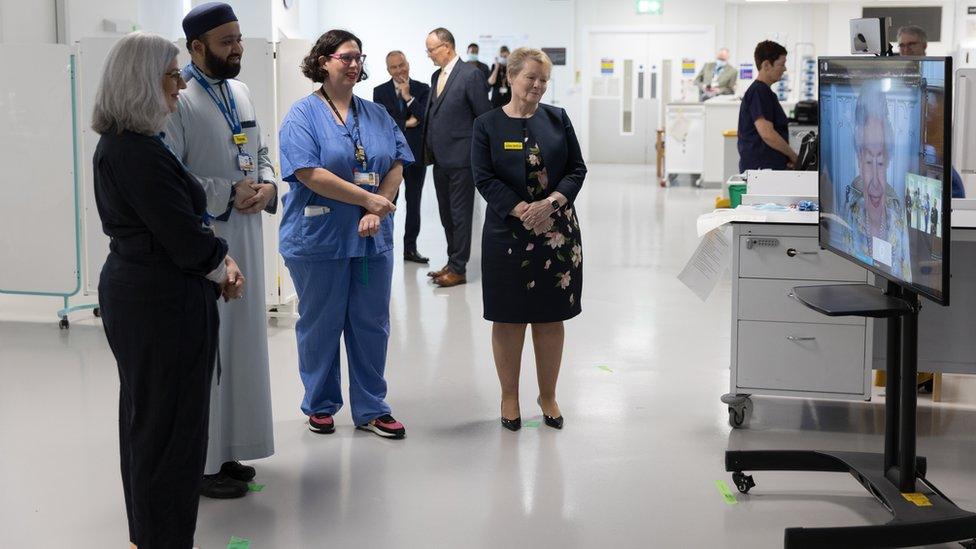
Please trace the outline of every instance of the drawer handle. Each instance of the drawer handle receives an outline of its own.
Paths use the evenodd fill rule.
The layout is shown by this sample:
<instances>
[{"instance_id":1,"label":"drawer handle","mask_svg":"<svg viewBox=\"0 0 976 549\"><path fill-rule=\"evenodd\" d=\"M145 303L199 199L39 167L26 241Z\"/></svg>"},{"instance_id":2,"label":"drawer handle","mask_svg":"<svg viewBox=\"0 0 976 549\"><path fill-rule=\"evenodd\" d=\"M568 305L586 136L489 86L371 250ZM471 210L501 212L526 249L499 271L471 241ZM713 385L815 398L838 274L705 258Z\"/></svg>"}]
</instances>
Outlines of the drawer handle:
<instances>
[{"instance_id":1,"label":"drawer handle","mask_svg":"<svg viewBox=\"0 0 976 549\"><path fill-rule=\"evenodd\" d=\"M794 248L789 248L786 253L790 257L794 257L798 255L818 255L818 252L813 252L799 251Z\"/></svg>"},{"instance_id":2,"label":"drawer handle","mask_svg":"<svg viewBox=\"0 0 976 549\"><path fill-rule=\"evenodd\" d=\"M789 336L788 337L787 335L786 339L793 342L814 341L817 339L814 337Z\"/></svg>"}]
</instances>

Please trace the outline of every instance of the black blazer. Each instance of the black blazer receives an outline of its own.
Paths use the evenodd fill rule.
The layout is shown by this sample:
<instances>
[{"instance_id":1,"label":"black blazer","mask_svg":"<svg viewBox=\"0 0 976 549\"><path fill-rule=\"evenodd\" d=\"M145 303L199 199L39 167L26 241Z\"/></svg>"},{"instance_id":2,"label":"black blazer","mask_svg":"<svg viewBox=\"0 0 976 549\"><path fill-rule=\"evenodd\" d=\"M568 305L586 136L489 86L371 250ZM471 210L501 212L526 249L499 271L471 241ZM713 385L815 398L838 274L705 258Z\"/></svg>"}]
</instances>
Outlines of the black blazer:
<instances>
[{"instance_id":1,"label":"black blazer","mask_svg":"<svg viewBox=\"0 0 976 549\"><path fill-rule=\"evenodd\" d=\"M487 84L484 76L478 68L459 59L448 78L441 96L435 98L436 85L441 69L434 72L432 76L431 92L423 135L423 142L426 148L425 158L428 164L435 163L440 167L450 169L469 168L471 157L471 135L474 119L492 109L486 92Z\"/></svg>"},{"instance_id":2,"label":"black blazer","mask_svg":"<svg viewBox=\"0 0 976 549\"><path fill-rule=\"evenodd\" d=\"M527 189L524 143L521 150L505 149L505 143L523 143L523 120L508 117L500 107L481 116L475 121L472 140L471 163L475 185L488 204L485 222L486 231L499 223L503 224L513 208L521 201L532 202ZM580 146L571 123L564 109L541 104L535 114L526 121L530 133L539 143L550 182L556 182L551 189L565 195L570 204L574 202L582 186L587 170L582 157Z\"/></svg>"},{"instance_id":3,"label":"black blazer","mask_svg":"<svg viewBox=\"0 0 976 549\"><path fill-rule=\"evenodd\" d=\"M396 122L399 127L404 134L415 158L418 163L423 160L423 128L426 118L426 113L429 100L430 87L424 83L411 79L409 80L410 94L414 98L409 106L405 106L396 90L396 88L392 79L374 88L373 95L373 102L383 105ZM416 127L408 129L404 126L411 115L417 118L419 123Z\"/></svg>"},{"instance_id":4,"label":"black blazer","mask_svg":"<svg viewBox=\"0 0 976 549\"><path fill-rule=\"evenodd\" d=\"M205 276L218 267L228 252L227 243L202 225L206 209L206 196L199 182L183 168L174 155L155 137L125 131L121 134L105 134L100 137L93 160L95 198L104 233L111 238L110 248L113 253L132 263L153 265L155 271L181 287L181 275ZM134 295L133 298L153 297L159 290L147 289L148 295Z\"/></svg>"}]
</instances>

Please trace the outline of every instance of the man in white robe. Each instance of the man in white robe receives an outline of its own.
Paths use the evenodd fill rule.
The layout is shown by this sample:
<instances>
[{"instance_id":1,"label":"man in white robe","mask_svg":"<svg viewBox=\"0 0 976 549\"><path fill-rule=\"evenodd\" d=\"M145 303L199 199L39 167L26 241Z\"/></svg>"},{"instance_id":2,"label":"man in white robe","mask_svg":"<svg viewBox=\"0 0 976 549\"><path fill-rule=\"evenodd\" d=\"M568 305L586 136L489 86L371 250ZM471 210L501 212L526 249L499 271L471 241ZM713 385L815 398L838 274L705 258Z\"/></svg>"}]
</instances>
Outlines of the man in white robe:
<instances>
[{"instance_id":1,"label":"man in white robe","mask_svg":"<svg viewBox=\"0 0 976 549\"><path fill-rule=\"evenodd\" d=\"M278 203L274 169L262 138L246 84L233 79L239 74L243 48L239 25L230 5L213 2L194 7L182 22L193 62L182 71L188 87L179 96L178 111L171 116L166 129L166 141L207 193L209 213L215 217L214 231L226 240L250 287L243 299L219 303L220 323L218 373L215 377L211 400L207 463L201 495L216 498L236 498L248 494L247 483L255 477L255 469L239 462L272 456L274 450L268 351L261 211L275 213Z\"/></svg>"}]
</instances>

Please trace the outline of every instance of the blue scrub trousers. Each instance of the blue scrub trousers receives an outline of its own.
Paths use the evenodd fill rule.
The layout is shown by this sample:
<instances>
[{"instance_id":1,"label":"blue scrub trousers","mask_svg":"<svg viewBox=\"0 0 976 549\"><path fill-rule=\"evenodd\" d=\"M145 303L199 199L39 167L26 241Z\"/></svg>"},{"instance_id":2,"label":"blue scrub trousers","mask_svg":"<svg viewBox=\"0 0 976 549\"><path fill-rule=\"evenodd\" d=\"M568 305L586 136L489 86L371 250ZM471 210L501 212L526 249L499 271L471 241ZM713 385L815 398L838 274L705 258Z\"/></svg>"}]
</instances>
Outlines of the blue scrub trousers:
<instances>
[{"instance_id":1,"label":"blue scrub trousers","mask_svg":"<svg viewBox=\"0 0 976 549\"><path fill-rule=\"evenodd\" d=\"M348 365L352 417L356 425L362 425L391 411L386 401L387 386L384 376L390 327L389 312L393 265L393 250L372 256L329 260L290 260L286 262L297 291L300 317L296 325L300 373L305 389L302 410L305 414L335 414L343 405L340 383L340 336L344 336Z\"/></svg>"}]
</instances>

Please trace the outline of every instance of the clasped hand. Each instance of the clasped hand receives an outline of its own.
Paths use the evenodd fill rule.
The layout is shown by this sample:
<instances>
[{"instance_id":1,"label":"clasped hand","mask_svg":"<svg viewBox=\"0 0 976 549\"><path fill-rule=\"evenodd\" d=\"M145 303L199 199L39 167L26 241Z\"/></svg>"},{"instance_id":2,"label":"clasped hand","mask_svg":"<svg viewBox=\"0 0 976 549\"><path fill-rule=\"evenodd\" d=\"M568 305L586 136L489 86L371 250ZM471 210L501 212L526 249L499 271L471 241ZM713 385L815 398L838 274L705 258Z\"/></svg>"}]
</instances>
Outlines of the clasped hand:
<instances>
[{"instance_id":1,"label":"clasped hand","mask_svg":"<svg viewBox=\"0 0 976 549\"><path fill-rule=\"evenodd\" d=\"M522 201L512 210L511 214L519 219L523 224L526 229L535 232L552 223L551 215L553 211L552 206L547 198L530 203Z\"/></svg>"},{"instance_id":2,"label":"clasped hand","mask_svg":"<svg viewBox=\"0 0 976 549\"><path fill-rule=\"evenodd\" d=\"M259 213L265 209L274 197L276 190L274 185L269 183L258 183L250 177L246 178L234 184L235 191L234 206L239 212L247 214Z\"/></svg>"}]
</instances>

